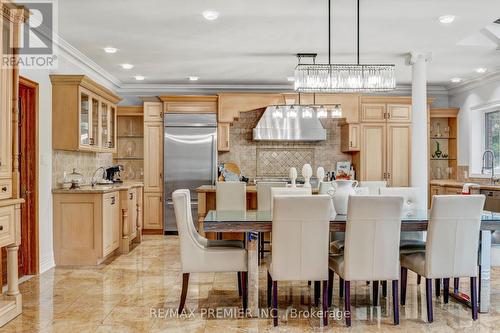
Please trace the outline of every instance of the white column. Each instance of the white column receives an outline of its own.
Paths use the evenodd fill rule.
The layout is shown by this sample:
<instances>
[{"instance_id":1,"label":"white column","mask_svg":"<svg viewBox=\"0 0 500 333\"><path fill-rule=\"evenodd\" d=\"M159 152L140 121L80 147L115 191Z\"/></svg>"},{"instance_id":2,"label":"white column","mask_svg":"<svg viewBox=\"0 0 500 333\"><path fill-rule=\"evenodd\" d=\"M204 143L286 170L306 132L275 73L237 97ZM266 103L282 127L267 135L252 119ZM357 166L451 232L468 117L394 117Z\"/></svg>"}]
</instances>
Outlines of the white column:
<instances>
[{"instance_id":1,"label":"white column","mask_svg":"<svg viewBox=\"0 0 500 333\"><path fill-rule=\"evenodd\" d=\"M427 121L428 117L427 112L427 89L426 62L430 60L430 55L419 53L412 53L408 63L412 66L412 123L411 168L411 186L419 188L419 195L420 209L426 209L428 201L428 134Z\"/></svg>"}]
</instances>

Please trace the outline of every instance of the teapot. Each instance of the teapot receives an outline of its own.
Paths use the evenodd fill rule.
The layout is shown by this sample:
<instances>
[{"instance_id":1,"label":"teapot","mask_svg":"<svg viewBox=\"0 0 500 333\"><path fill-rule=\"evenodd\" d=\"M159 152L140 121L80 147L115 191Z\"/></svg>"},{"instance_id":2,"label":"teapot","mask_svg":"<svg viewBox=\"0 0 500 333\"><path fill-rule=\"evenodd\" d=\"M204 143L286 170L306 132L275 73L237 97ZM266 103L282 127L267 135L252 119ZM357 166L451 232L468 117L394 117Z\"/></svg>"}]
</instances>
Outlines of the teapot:
<instances>
[{"instance_id":1,"label":"teapot","mask_svg":"<svg viewBox=\"0 0 500 333\"><path fill-rule=\"evenodd\" d=\"M332 197L334 206L337 213L343 215L347 214L348 200L350 195L356 195L355 189L359 184L357 180L337 180L331 183L334 184L332 189L327 192Z\"/></svg>"}]
</instances>

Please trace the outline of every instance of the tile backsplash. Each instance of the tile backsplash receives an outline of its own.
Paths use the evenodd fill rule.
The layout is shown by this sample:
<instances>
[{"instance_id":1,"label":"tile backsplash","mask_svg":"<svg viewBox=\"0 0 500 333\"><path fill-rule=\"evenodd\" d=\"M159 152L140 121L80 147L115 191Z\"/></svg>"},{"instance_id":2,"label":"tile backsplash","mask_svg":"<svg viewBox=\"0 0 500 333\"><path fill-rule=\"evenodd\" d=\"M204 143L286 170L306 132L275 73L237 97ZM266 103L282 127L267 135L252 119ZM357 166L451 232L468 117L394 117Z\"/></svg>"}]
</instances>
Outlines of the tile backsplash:
<instances>
[{"instance_id":1,"label":"tile backsplash","mask_svg":"<svg viewBox=\"0 0 500 333\"><path fill-rule=\"evenodd\" d=\"M243 175L252 179L256 177L267 176L275 176L288 177L290 166L295 166L300 176L303 163L310 163L315 175L317 167L322 166L327 171L335 170L337 161L351 161L351 155L342 153L340 147L340 127L341 121L337 119L322 119L323 126L327 129L327 140L318 142L292 142L252 141L252 131L264 110L255 110L240 113L240 117L230 126L230 152L219 152L219 162L233 162L239 165Z\"/></svg>"},{"instance_id":2,"label":"tile backsplash","mask_svg":"<svg viewBox=\"0 0 500 333\"><path fill-rule=\"evenodd\" d=\"M113 164L112 153L106 153L76 152L70 151L54 150L52 155L53 161L53 165L52 184L53 188L58 188L64 177L64 171L68 174L72 172L73 168L84 176L84 183L89 185L92 176L97 168L101 167L108 167Z\"/></svg>"}]
</instances>

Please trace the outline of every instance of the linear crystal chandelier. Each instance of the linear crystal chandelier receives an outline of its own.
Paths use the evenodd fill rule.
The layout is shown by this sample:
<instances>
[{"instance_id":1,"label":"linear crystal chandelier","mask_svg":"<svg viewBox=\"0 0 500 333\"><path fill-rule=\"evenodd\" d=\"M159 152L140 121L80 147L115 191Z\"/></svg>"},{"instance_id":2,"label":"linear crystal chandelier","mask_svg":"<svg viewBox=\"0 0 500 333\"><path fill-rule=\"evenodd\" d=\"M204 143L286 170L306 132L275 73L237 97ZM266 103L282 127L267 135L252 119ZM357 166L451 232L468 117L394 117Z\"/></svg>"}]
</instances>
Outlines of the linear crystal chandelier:
<instances>
[{"instance_id":1,"label":"linear crystal chandelier","mask_svg":"<svg viewBox=\"0 0 500 333\"><path fill-rule=\"evenodd\" d=\"M297 55L299 62L295 69L295 90L301 92L376 92L393 90L396 88L395 69L395 65L391 64L360 64L359 47L359 35L360 31L359 14L359 0L357 0L357 64L331 64L331 0L328 0L328 36L329 60L328 64L316 64L316 53L301 53ZM301 63L302 58L312 58L312 63L306 64Z\"/></svg>"}]
</instances>

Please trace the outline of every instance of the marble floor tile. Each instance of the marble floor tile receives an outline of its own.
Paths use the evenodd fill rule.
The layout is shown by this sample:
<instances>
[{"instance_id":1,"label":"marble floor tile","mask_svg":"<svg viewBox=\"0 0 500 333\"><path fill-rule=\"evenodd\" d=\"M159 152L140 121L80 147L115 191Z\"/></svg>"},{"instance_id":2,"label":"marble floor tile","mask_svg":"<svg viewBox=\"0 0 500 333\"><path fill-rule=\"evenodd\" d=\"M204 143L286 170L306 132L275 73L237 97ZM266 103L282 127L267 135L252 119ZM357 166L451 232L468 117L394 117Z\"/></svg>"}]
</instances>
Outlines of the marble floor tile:
<instances>
[{"instance_id":1,"label":"marble floor tile","mask_svg":"<svg viewBox=\"0 0 500 333\"><path fill-rule=\"evenodd\" d=\"M400 326L392 325L392 305L390 287L387 299L380 294L379 306L372 307L371 287L362 282L354 283L351 290L353 319L351 328L346 328L343 319L330 318L329 326L323 327L320 318L305 315L314 311L311 287L305 282L279 283L279 327L274 328L264 306L261 318L250 318L241 312L241 299L238 294L236 273L213 273L191 274L185 312L180 316L176 314L181 290L182 273L180 264L179 245L177 236L145 236L143 243L135 247L129 254L115 258L95 267L60 267L54 268L21 284L20 289L23 295L23 314L1 328L0 332L125 332L335 332L500 332L500 268L492 268L492 280L491 311L487 314L480 314L478 321L472 322L470 309L452 300L447 304L434 296L434 324L426 323L425 286L416 284L416 275L409 273L407 305L400 308ZM259 299L262 306L266 304L266 258L260 267L260 282ZM343 299L339 299L338 276L335 275L333 311L343 311ZM461 279L461 291L468 292L469 288L468 279ZM291 316L292 310L301 311L302 316Z\"/></svg>"}]
</instances>

